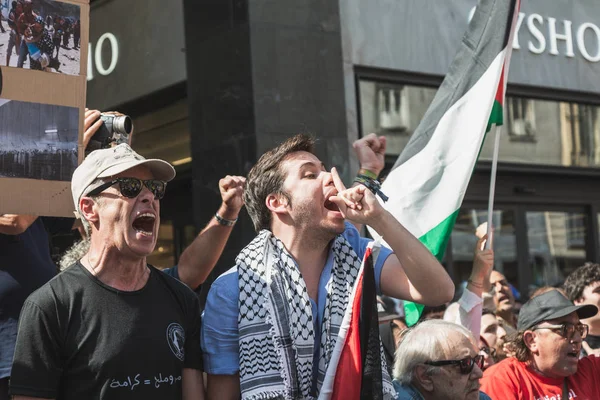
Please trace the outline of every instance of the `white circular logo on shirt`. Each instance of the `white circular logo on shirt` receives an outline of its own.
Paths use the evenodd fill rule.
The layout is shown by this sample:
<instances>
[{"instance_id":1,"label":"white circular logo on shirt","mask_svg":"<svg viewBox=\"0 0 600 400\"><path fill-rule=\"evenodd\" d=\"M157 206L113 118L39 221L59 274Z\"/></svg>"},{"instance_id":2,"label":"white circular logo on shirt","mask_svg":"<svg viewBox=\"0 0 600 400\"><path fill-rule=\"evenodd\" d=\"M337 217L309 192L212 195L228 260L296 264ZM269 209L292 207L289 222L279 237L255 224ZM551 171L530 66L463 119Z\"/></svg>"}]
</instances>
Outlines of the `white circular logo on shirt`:
<instances>
[{"instance_id":1,"label":"white circular logo on shirt","mask_svg":"<svg viewBox=\"0 0 600 400\"><path fill-rule=\"evenodd\" d=\"M184 360L184 354L185 334L183 329L181 325L177 323L171 323L167 328L167 341L171 350L176 357L182 361Z\"/></svg>"}]
</instances>

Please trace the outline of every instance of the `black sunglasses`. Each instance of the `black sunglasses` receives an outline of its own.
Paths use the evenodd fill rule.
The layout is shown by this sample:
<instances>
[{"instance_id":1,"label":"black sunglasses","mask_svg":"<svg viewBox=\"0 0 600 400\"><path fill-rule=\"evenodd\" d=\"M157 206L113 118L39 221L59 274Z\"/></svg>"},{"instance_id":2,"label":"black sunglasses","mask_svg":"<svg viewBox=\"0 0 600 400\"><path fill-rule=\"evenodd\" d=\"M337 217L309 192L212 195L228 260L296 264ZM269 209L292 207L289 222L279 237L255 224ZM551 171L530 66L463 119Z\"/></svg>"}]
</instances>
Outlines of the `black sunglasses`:
<instances>
[{"instance_id":1,"label":"black sunglasses","mask_svg":"<svg viewBox=\"0 0 600 400\"><path fill-rule=\"evenodd\" d=\"M478 365L479 369L483 369L484 358L483 355L477 355L473 357L468 357L463 359L457 360L452 360L430 361L424 363L432 366L458 365L460 369L460 374L467 375L471 373L475 365Z\"/></svg>"},{"instance_id":2,"label":"black sunglasses","mask_svg":"<svg viewBox=\"0 0 600 400\"><path fill-rule=\"evenodd\" d=\"M103 191L117 183L119 184L120 193L125 197L130 198L134 198L138 196L145 185L155 197L155 199L162 199L164 196L166 188L166 182L154 179L144 180L136 178L117 178L99 186L88 193L87 196L94 196L99 194Z\"/></svg>"}]
</instances>

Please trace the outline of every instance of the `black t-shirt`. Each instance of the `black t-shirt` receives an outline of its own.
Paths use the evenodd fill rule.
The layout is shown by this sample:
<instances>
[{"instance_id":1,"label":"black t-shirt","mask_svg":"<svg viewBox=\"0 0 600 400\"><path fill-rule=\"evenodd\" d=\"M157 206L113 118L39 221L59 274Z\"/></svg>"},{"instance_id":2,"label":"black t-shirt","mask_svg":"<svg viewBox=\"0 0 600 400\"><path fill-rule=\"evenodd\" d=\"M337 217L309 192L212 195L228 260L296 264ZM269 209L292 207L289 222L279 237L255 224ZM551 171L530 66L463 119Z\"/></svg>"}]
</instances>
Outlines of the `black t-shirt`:
<instances>
[{"instance_id":1,"label":"black t-shirt","mask_svg":"<svg viewBox=\"0 0 600 400\"><path fill-rule=\"evenodd\" d=\"M60 399L176 399L182 396L182 368L202 369L202 357L200 347L200 316L198 299L188 287L150 266L150 276L144 288L133 292L120 291L102 283L80 264L76 263L35 292L27 299L22 310L12 373L10 391L12 395L19 395Z\"/></svg>"}]
</instances>

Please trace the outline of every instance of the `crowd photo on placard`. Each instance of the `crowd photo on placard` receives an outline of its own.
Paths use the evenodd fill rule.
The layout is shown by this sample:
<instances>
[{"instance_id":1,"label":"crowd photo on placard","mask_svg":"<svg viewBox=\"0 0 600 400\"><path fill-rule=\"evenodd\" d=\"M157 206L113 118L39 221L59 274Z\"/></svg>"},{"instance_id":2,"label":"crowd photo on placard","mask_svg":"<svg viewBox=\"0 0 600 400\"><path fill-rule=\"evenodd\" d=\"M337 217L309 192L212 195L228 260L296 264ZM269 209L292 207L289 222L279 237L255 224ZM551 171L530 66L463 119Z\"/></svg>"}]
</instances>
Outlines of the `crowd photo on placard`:
<instances>
[{"instance_id":1,"label":"crowd photo on placard","mask_svg":"<svg viewBox=\"0 0 600 400\"><path fill-rule=\"evenodd\" d=\"M7 27L1 26L0 43L5 45L0 47L0 64L14 67L78 75L80 70L80 58L81 27L79 5L58 2L51 0L11 0L8 8L2 10L2 16Z\"/></svg>"}]
</instances>

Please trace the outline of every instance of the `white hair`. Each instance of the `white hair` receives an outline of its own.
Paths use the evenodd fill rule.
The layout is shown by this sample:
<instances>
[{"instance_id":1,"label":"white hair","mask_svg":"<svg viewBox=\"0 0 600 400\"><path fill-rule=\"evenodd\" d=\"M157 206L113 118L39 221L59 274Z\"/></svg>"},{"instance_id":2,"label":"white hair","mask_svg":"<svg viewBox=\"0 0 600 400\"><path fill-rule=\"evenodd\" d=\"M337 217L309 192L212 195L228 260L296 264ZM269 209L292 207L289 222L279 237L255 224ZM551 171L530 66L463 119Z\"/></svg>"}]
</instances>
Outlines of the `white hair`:
<instances>
[{"instance_id":1,"label":"white hair","mask_svg":"<svg viewBox=\"0 0 600 400\"><path fill-rule=\"evenodd\" d=\"M394 378L402 384L409 384L413 382L414 376L414 371L417 365L430 361L435 361L442 360L454 351L448 339L452 332L463 334L471 343L476 346L476 342L470 331L460 325L450 322L437 319L424 321L409 329L404 335L395 353L395 361L393 374Z\"/></svg>"},{"instance_id":2,"label":"white hair","mask_svg":"<svg viewBox=\"0 0 600 400\"><path fill-rule=\"evenodd\" d=\"M89 236L81 240L72 245L63 255L60 260L58 264L61 272L76 262L83 258L83 257L88 251L90 247L90 241Z\"/></svg>"}]
</instances>

